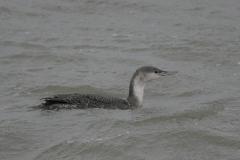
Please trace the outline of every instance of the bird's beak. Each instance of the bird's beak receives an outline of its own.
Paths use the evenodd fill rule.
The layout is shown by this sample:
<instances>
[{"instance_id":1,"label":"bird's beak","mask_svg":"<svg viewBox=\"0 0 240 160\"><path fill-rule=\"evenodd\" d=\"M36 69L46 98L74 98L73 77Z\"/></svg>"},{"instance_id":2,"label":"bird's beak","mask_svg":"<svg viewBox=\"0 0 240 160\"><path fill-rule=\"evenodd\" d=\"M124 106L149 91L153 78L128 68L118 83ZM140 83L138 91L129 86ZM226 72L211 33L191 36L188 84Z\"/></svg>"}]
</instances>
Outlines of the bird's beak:
<instances>
[{"instance_id":1,"label":"bird's beak","mask_svg":"<svg viewBox=\"0 0 240 160\"><path fill-rule=\"evenodd\" d=\"M172 75L178 73L178 71L161 71L163 72L159 73L159 75L163 76Z\"/></svg>"}]
</instances>

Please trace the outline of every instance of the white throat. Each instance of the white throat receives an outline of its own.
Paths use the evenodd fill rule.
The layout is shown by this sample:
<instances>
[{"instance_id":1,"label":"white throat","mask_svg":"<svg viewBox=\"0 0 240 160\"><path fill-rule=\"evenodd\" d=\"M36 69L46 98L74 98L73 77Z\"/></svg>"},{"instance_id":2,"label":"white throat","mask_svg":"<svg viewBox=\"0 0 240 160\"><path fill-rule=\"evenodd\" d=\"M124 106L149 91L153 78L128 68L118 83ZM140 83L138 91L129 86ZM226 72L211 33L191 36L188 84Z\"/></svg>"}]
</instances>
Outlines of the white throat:
<instances>
[{"instance_id":1,"label":"white throat","mask_svg":"<svg viewBox=\"0 0 240 160\"><path fill-rule=\"evenodd\" d=\"M133 89L134 93L133 91L135 97L137 98L139 104L137 105L141 105L143 100L144 93L144 89L145 89L147 83L140 83L139 80L135 79L137 80L134 80L134 85Z\"/></svg>"}]
</instances>

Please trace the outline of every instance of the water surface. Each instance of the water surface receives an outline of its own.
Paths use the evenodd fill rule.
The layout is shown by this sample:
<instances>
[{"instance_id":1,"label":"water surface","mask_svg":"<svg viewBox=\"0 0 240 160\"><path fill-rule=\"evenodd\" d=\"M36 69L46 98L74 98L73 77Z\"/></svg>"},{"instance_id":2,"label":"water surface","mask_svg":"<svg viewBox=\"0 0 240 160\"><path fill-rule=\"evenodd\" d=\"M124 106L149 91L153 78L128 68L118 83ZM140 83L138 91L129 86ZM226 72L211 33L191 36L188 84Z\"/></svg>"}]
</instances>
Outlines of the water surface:
<instances>
[{"instance_id":1,"label":"water surface","mask_svg":"<svg viewBox=\"0 0 240 160\"><path fill-rule=\"evenodd\" d=\"M165 160L172 159L240 159L240 111L239 107L240 97L239 86L240 70L240 3L236 0L227 1L221 0L205 1L193 0L195 1L157 0L139 1L111 0L107 1L95 0L53 0L49 1L23 0L2 0L0 4L0 91L0 144L0 159L49 159L120 159L142 160L147 159ZM128 88L131 77L136 69L145 65L151 65L164 70L178 70L179 74L161 78L150 83L146 88L142 107L132 110L111 110L97 109L49 111L29 109L28 107L40 104L40 98L51 96L60 93L90 93L103 94L126 98L128 94Z\"/></svg>"}]
</instances>

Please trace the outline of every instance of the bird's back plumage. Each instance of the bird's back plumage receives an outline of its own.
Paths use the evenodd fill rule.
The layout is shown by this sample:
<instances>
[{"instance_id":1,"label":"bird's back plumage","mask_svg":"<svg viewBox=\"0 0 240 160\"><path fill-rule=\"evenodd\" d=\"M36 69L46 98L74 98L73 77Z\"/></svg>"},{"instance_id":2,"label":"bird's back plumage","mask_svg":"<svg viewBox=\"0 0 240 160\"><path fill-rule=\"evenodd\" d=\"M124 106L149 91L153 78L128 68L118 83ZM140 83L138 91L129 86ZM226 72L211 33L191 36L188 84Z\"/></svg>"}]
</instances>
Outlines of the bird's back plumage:
<instances>
[{"instance_id":1,"label":"bird's back plumage","mask_svg":"<svg viewBox=\"0 0 240 160\"><path fill-rule=\"evenodd\" d=\"M129 104L126 100L111 96L94 94L80 94L74 93L76 94L62 94L56 95L52 97L44 98L42 98L46 101L37 107L39 107L43 109L51 109L49 110L56 109L63 109L82 108L80 109L89 108L99 108L118 109L130 109L130 105Z\"/></svg>"}]
</instances>

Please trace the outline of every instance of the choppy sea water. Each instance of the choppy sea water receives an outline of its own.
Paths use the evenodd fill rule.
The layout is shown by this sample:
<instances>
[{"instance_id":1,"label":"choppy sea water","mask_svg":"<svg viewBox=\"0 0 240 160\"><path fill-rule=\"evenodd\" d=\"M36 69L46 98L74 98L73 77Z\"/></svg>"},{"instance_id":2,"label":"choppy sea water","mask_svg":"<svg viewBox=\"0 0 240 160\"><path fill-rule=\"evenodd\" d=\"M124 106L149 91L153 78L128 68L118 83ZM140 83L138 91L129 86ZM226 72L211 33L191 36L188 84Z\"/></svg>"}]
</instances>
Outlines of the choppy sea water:
<instances>
[{"instance_id":1,"label":"choppy sea water","mask_svg":"<svg viewBox=\"0 0 240 160\"><path fill-rule=\"evenodd\" d=\"M171 0L126 1L78 0L44 0L40 1L32 0L1 0L0 5L0 99L0 159L97 159L129 159L133 160L148 159L154 160L185 159L240 159L240 111L239 107L240 97L240 3L236 0L227 1L221 0L206 1L190 0L181 1ZM101 109L69 110L50 111L29 109L28 107L41 104L40 98L51 96L60 93L93 93L111 95L123 98L127 97L129 83L132 75L136 69L145 65L151 65L164 70L178 70L179 74L152 81L146 88L142 106L133 110L107 110Z\"/></svg>"}]
</instances>

